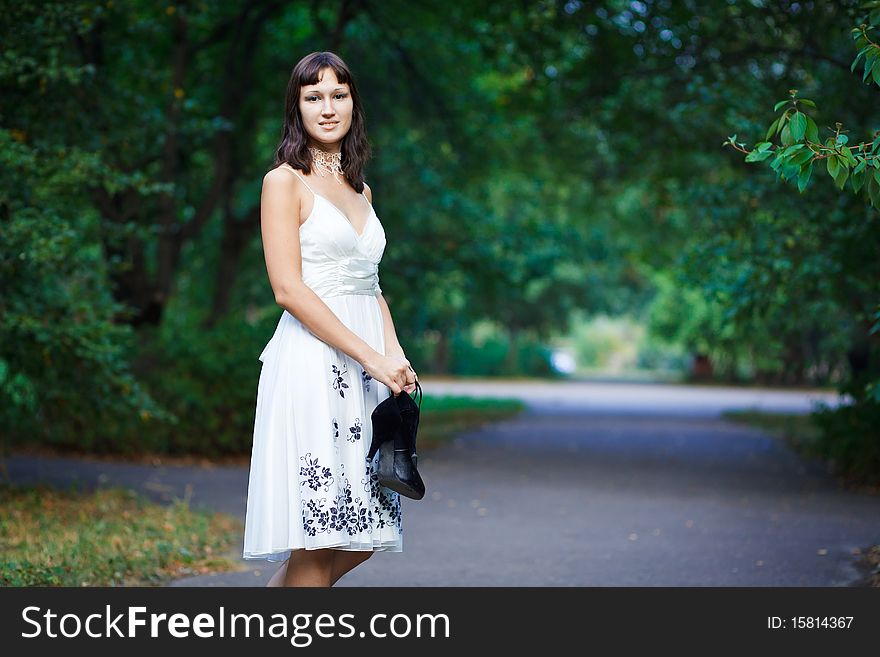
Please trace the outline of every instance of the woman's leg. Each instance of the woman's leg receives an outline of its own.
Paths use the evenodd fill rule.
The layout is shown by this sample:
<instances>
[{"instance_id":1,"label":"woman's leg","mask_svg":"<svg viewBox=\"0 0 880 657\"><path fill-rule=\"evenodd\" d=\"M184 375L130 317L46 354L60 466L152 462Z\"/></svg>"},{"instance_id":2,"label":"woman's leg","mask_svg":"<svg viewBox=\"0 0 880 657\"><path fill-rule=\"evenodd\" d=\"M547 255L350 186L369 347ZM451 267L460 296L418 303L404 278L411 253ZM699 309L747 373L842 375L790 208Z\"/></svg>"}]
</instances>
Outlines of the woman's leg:
<instances>
[{"instance_id":1,"label":"woman's leg","mask_svg":"<svg viewBox=\"0 0 880 657\"><path fill-rule=\"evenodd\" d=\"M335 550L331 580L331 586L337 582L341 577L361 563L365 561L373 555L373 551L357 551Z\"/></svg>"},{"instance_id":2,"label":"woman's leg","mask_svg":"<svg viewBox=\"0 0 880 657\"><path fill-rule=\"evenodd\" d=\"M286 570L282 585L289 587L332 587L332 580L335 550L327 548L312 550L298 549L293 551L288 561Z\"/></svg>"},{"instance_id":3,"label":"woman's leg","mask_svg":"<svg viewBox=\"0 0 880 657\"><path fill-rule=\"evenodd\" d=\"M289 558L283 562L281 566L270 579L266 586L267 587L280 587L284 586L284 579L286 575L287 566L289 561Z\"/></svg>"},{"instance_id":4,"label":"woman's leg","mask_svg":"<svg viewBox=\"0 0 880 657\"><path fill-rule=\"evenodd\" d=\"M373 551L366 551L360 552L354 551L334 550L333 563L329 587L334 585L341 577L361 563L365 561L373 555ZM269 587L281 587L285 586L285 580L290 559L288 558L270 579L266 586Z\"/></svg>"}]
</instances>

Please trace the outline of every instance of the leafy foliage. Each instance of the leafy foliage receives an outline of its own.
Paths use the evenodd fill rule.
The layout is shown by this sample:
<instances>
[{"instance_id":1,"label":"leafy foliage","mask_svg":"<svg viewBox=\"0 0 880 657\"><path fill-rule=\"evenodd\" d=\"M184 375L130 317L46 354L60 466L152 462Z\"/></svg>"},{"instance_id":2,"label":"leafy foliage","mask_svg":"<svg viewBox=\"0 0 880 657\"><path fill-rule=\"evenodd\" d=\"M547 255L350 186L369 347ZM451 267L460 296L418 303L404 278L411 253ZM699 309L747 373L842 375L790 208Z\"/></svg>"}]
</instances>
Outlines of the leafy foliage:
<instances>
[{"instance_id":1,"label":"leafy foliage","mask_svg":"<svg viewBox=\"0 0 880 657\"><path fill-rule=\"evenodd\" d=\"M817 109L816 103L809 99L798 97L798 89L789 91L790 99L777 102L773 111L783 110L782 114L771 123L766 135L767 140L778 135L781 144L775 145L769 141L758 142L751 152L743 148L744 144L736 142L736 135L730 136L725 143L747 154L745 162L760 162L772 158L770 165L777 175L777 179L796 180L799 192L807 190L815 162L825 160L825 169L839 190L843 190L849 179L853 193L862 192L864 199L876 209L880 207L880 130L875 131L870 142L862 142L854 146L848 146L849 138L838 121L830 135L821 143L818 127L805 108ZM861 8L868 12L866 19L851 31L856 47L860 48L849 69L853 72L861 59L863 66L862 83L871 80L880 88L880 45L873 41L870 33L880 26L880 2L874 0L862 4ZM880 403L880 388L876 382L870 382L869 392ZM871 328L871 335L880 331L880 321ZM876 307L875 318L880 316L880 301Z\"/></svg>"},{"instance_id":2,"label":"leafy foliage","mask_svg":"<svg viewBox=\"0 0 880 657\"><path fill-rule=\"evenodd\" d=\"M744 148L745 144L736 142L736 135L730 136L724 144L746 153L746 162L759 162L772 158L770 165L782 180L796 180L799 191L803 193L807 188L815 163L824 159L827 172L838 189L842 190L849 178L853 192L863 191L865 199L876 209L880 203L880 130L874 131L871 141L848 147L849 137L838 120L830 134L822 143L819 128L807 109L818 110L816 103L810 99L798 97L798 89L790 89L790 99L778 101L772 109L776 112L782 110L781 115L771 123L764 140L778 136L780 143L776 146L770 141L761 141L750 151ZM853 72L861 60L863 67L862 82L874 83L880 88L880 45L870 38L880 23L880 2L872 0L862 4L861 9L868 12L863 21L850 32L859 50L849 69Z\"/></svg>"},{"instance_id":3,"label":"leafy foliage","mask_svg":"<svg viewBox=\"0 0 880 657\"><path fill-rule=\"evenodd\" d=\"M313 49L337 50L355 69L376 157L366 173L389 243L379 274L401 341L419 373L549 374L545 340L568 331L572 313L640 316L661 337L712 359L718 376L790 384L841 384L855 371L875 369L879 235L874 206L878 137L856 144L842 125L876 127L876 7L849 40L856 3L707 3L578 2L413 4L401 0L319 5L280 2L116 3L22 1L0 16L5 48L0 64L0 250L4 289L0 301L0 395L16 440L31 438L104 449L233 452L248 442L259 353L280 314L266 279L259 229L260 184L279 134L284 88L294 61ZM737 148L804 193L792 196L718 153L721 124L765 137L754 149ZM792 86L801 89L778 104L772 132L766 126L767 99ZM829 129L812 97L837 110L841 126ZM474 328L490 323L497 329L485 343L474 338ZM870 84L852 86L855 70ZM820 185L819 168L836 184ZM862 54L850 68L852 43Z\"/></svg>"}]
</instances>

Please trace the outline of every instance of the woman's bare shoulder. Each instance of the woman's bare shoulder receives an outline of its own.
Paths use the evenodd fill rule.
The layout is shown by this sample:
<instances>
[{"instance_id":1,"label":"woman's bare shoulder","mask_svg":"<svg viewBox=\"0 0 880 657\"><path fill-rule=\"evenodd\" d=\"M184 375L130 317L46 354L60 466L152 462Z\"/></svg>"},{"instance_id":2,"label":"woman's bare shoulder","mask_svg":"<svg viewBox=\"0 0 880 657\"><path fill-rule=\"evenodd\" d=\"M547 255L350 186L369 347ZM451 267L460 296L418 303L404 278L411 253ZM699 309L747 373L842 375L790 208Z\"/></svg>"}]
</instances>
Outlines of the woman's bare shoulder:
<instances>
[{"instance_id":1,"label":"woman's bare shoulder","mask_svg":"<svg viewBox=\"0 0 880 657\"><path fill-rule=\"evenodd\" d=\"M305 198L306 194L304 181L291 166L286 163L282 163L271 169L264 175L263 182L263 186L264 190L271 190L276 189L285 193L292 192L297 199Z\"/></svg>"},{"instance_id":2,"label":"woman's bare shoulder","mask_svg":"<svg viewBox=\"0 0 880 657\"><path fill-rule=\"evenodd\" d=\"M294 173L296 170L288 164L284 162L271 169L265 174L264 179L291 180L296 177Z\"/></svg>"},{"instance_id":3,"label":"woman's bare shoulder","mask_svg":"<svg viewBox=\"0 0 880 657\"><path fill-rule=\"evenodd\" d=\"M262 188L262 200L271 204L287 208L294 206L299 209L304 196L302 181L297 181L297 176L292 173L292 169L287 164L282 164L266 172L263 179Z\"/></svg>"}]
</instances>

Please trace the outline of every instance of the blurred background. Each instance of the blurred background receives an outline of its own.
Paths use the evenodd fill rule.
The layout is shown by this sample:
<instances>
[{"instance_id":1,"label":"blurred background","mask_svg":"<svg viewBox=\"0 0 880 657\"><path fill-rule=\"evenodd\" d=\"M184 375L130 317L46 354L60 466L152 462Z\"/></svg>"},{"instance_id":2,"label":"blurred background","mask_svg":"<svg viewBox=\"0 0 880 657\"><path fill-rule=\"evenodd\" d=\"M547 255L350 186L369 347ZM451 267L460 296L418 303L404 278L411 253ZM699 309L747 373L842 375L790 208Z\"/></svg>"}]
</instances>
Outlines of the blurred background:
<instances>
[{"instance_id":1,"label":"blurred background","mask_svg":"<svg viewBox=\"0 0 880 657\"><path fill-rule=\"evenodd\" d=\"M852 70L860 46L852 31L878 17L859 2L723 1L568 1L417 3L396 0L108 2L4 2L0 78L0 399L3 450L30 443L95 452L249 455L260 354L281 315L268 283L260 238L260 188L280 136L286 83L293 65L308 52L332 49L352 67L364 104L374 156L365 173L389 241L379 274L401 342L420 376L621 380L838 389L853 402L825 415L828 452L842 447L866 473L880 464L878 310L880 291L877 143L880 59L871 48ZM765 139L780 149L811 135L805 115L838 156L818 160L811 180L803 158L794 178L751 153ZM864 143L861 177L843 151ZM795 107L789 89L814 102ZM837 167L855 171L848 182Z\"/></svg>"}]
</instances>

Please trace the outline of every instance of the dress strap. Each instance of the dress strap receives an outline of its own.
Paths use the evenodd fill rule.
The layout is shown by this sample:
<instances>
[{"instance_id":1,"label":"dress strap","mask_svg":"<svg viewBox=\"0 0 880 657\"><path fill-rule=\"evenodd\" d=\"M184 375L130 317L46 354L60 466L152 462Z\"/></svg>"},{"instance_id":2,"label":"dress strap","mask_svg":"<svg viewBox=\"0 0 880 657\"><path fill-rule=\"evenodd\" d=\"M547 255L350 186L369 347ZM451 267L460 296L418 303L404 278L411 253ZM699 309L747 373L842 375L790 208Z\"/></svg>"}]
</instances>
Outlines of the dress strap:
<instances>
[{"instance_id":1,"label":"dress strap","mask_svg":"<svg viewBox=\"0 0 880 657\"><path fill-rule=\"evenodd\" d=\"M305 185L314 195L315 193L302 176L292 167L288 164L287 167L288 165L289 170L295 174Z\"/></svg>"}]
</instances>

